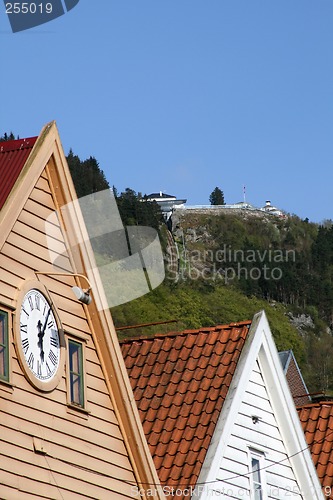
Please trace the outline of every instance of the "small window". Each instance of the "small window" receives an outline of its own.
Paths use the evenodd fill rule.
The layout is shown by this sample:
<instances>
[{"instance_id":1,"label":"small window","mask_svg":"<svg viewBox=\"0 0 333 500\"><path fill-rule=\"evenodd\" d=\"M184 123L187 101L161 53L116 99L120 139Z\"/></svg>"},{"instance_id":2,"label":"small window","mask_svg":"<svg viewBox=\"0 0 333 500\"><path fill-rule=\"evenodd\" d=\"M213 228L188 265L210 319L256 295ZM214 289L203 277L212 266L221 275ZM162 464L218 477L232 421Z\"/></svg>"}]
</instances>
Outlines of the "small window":
<instances>
[{"instance_id":1,"label":"small window","mask_svg":"<svg viewBox=\"0 0 333 500\"><path fill-rule=\"evenodd\" d=\"M8 315L6 312L0 311L0 379L9 382L9 350L8 329Z\"/></svg>"},{"instance_id":2,"label":"small window","mask_svg":"<svg viewBox=\"0 0 333 500\"><path fill-rule=\"evenodd\" d=\"M262 491L261 473L260 468L260 462L261 461L256 458L252 457L251 459L251 463L253 482L253 486L254 500L263 500Z\"/></svg>"},{"instance_id":3,"label":"small window","mask_svg":"<svg viewBox=\"0 0 333 500\"><path fill-rule=\"evenodd\" d=\"M250 470L251 484L252 494L251 499L256 500L264 500L266 497L265 493L264 474L264 469L265 465L264 463L265 455L259 451L255 450L250 450Z\"/></svg>"},{"instance_id":4,"label":"small window","mask_svg":"<svg viewBox=\"0 0 333 500\"><path fill-rule=\"evenodd\" d=\"M83 348L81 343L69 340L68 347L69 345L69 371L70 399L70 403L84 408L84 391L83 368Z\"/></svg>"}]
</instances>

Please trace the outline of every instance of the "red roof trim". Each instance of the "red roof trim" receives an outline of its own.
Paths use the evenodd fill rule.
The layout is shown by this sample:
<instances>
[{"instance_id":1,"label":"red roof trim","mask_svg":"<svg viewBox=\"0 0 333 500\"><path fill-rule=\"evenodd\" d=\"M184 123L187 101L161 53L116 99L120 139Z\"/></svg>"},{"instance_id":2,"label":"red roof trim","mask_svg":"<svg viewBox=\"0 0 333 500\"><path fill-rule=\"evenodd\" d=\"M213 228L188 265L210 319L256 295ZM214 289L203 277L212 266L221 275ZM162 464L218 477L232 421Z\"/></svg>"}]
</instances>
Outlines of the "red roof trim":
<instances>
[{"instance_id":1,"label":"red roof trim","mask_svg":"<svg viewBox=\"0 0 333 500\"><path fill-rule=\"evenodd\" d=\"M38 137L31 137L29 138L0 142L0 210L2 209L20 174Z\"/></svg>"}]
</instances>

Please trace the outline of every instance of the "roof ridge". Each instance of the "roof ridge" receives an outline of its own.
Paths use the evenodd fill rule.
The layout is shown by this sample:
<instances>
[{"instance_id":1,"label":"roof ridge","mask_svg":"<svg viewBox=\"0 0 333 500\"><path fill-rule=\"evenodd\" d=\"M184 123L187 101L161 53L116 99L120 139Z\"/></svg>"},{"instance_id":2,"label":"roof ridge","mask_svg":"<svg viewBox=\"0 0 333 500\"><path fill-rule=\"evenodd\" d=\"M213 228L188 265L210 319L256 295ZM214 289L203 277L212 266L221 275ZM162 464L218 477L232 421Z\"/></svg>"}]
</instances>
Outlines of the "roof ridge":
<instances>
[{"instance_id":1,"label":"roof ridge","mask_svg":"<svg viewBox=\"0 0 333 500\"><path fill-rule=\"evenodd\" d=\"M0 141L0 152L4 152L15 151L22 149L28 148L32 148L32 147L36 140L37 140L38 136L35 136L31 137L19 139L15 139L6 141Z\"/></svg>"},{"instance_id":2,"label":"roof ridge","mask_svg":"<svg viewBox=\"0 0 333 500\"><path fill-rule=\"evenodd\" d=\"M213 331L220 330L225 330L233 328L238 327L250 326L252 322L250 319L245 321L237 322L232 322L228 324L220 324L212 326L203 327L195 329L186 329L179 331L174 331L163 333L159 333L148 336L143 335L143 336L130 337L125 339L119 339L120 344L132 343L134 341L153 341L159 338L173 338L177 336L183 336L191 334L195 335L201 333L209 333Z\"/></svg>"},{"instance_id":3,"label":"roof ridge","mask_svg":"<svg viewBox=\"0 0 333 500\"><path fill-rule=\"evenodd\" d=\"M322 406L322 405L333 406L333 401L331 400L328 401L322 400L314 402L310 403L307 403L303 405L297 405L297 410L301 410L303 409Z\"/></svg>"}]
</instances>

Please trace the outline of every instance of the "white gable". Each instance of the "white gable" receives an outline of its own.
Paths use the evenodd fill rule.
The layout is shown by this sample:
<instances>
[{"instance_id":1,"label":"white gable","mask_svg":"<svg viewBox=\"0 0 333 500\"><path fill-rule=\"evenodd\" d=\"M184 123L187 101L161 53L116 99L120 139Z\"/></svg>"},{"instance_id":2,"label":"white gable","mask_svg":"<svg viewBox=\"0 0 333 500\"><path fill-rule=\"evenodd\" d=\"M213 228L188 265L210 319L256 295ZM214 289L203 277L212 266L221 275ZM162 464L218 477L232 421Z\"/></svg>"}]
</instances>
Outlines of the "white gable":
<instances>
[{"instance_id":1,"label":"white gable","mask_svg":"<svg viewBox=\"0 0 333 500\"><path fill-rule=\"evenodd\" d=\"M302 499L311 500L324 498L296 411L276 350L265 314L260 313L254 318L249 336L243 350L224 405L197 485L195 498L202 500L217 498L240 499L244 498L256 500L252 493L253 489L253 481L259 477L263 490L262 500ZM254 462L260 471L258 476L251 472Z\"/></svg>"},{"instance_id":2,"label":"white gable","mask_svg":"<svg viewBox=\"0 0 333 500\"><path fill-rule=\"evenodd\" d=\"M250 482L249 467L251 451L256 451L262 454L262 462L267 469L260 471L267 490L267 498L282 498L290 496L290 492L295 493L299 491L298 483L289 460L287 451L277 422L274 413L258 361L257 361L252 372L241 403L237 417L232 429L218 472L218 479L222 480L224 488L228 498L250 498ZM303 498L299 495L291 495L296 500ZM214 486L220 491L221 487L218 483Z\"/></svg>"}]
</instances>

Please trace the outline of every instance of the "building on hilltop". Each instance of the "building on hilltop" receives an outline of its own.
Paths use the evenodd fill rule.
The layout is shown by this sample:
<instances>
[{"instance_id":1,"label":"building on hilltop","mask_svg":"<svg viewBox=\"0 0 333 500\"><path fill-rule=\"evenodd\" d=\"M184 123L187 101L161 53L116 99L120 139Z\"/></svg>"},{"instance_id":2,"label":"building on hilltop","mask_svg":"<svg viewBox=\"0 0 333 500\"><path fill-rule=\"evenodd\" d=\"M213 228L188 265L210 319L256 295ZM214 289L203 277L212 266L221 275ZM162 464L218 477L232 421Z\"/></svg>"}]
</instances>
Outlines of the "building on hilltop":
<instances>
[{"instance_id":1,"label":"building on hilltop","mask_svg":"<svg viewBox=\"0 0 333 500\"><path fill-rule=\"evenodd\" d=\"M161 208L161 210L165 219L168 220L172 214L173 211L177 208L184 208L185 204L187 200L185 199L177 199L175 196L164 193L161 191L157 193L152 193L143 197L141 201L148 201L152 202L155 201Z\"/></svg>"},{"instance_id":2,"label":"building on hilltop","mask_svg":"<svg viewBox=\"0 0 333 500\"><path fill-rule=\"evenodd\" d=\"M265 207L258 208L251 204L245 201L235 203L231 204L217 205L186 205L175 206L174 209L186 209L186 211L200 212L204 212L214 214L220 214L224 212L230 213L251 212L255 215L259 216L263 213L277 217L286 218L287 216L283 211L271 205L271 201L266 201Z\"/></svg>"},{"instance_id":3,"label":"building on hilltop","mask_svg":"<svg viewBox=\"0 0 333 500\"><path fill-rule=\"evenodd\" d=\"M283 211L272 205L270 200L267 200L264 207L261 208L261 210L271 215L274 215L280 217L286 217L286 215Z\"/></svg>"}]
</instances>

